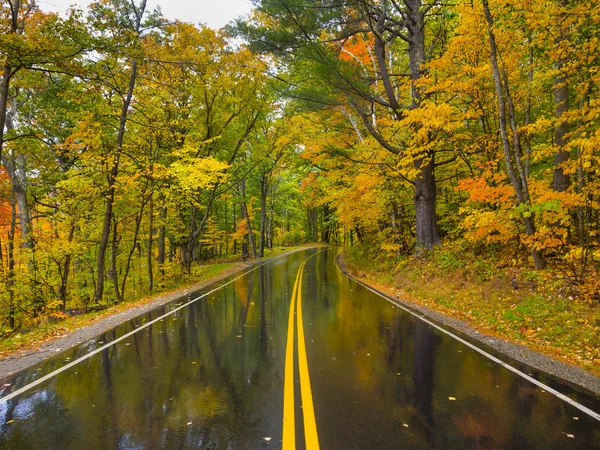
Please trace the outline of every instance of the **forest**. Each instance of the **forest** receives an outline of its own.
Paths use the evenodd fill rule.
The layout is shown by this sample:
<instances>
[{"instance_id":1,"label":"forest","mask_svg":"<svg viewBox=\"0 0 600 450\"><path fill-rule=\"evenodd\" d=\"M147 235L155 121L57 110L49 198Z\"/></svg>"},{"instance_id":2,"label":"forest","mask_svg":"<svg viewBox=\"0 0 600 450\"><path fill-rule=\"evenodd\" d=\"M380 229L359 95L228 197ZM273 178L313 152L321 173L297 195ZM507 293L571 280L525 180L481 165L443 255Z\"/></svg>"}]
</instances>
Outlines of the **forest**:
<instances>
[{"instance_id":1,"label":"forest","mask_svg":"<svg viewBox=\"0 0 600 450\"><path fill-rule=\"evenodd\" d=\"M591 307L598 327L597 305L600 300L600 98L600 4L590 0L487 0L444 2L436 0L254 0L254 13L220 30L162 18L160 10L147 10L145 0L98 0L86 12L73 8L67 17L41 11L33 0L5 0L0 11L0 337L81 310L127 301L175 286L183 276L194 276L206 263L240 257L261 258L272 247L319 241L354 248L363 258L386 266L434 260L438 270L461 267L461 261L481 260L482 269L507 267Z\"/></svg>"}]
</instances>

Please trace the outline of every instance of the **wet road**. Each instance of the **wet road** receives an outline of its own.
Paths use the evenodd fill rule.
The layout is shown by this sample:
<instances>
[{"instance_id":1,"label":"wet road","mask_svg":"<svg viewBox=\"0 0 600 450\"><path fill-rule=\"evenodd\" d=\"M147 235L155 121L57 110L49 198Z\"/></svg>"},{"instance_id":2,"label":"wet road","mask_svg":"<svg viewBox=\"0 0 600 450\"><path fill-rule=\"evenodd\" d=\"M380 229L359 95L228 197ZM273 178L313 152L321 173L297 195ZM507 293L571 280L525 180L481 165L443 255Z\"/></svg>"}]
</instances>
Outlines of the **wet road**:
<instances>
[{"instance_id":1,"label":"wet road","mask_svg":"<svg viewBox=\"0 0 600 450\"><path fill-rule=\"evenodd\" d=\"M135 449L144 448L259 449L295 448L348 449L493 449L600 448L600 421L399 308L344 276L335 265L336 249L311 249L273 261L227 283L221 288L187 305L205 292L199 292L151 312L0 383L0 449ZM600 411L600 400L525 367L516 367L594 411Z\"/></svg>"}]
</instances>

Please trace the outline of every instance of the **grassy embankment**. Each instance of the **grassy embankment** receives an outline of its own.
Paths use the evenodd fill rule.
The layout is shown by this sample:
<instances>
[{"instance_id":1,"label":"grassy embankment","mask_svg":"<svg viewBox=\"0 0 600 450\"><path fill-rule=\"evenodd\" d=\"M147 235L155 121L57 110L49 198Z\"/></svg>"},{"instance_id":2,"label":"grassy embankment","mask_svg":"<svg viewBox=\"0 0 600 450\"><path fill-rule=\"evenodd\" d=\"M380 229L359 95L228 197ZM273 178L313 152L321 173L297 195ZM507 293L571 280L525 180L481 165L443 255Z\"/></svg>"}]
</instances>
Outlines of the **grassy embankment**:
<instances>
[{"instance_id":1,"label":"grassy embankment","mask_svg":"<svg viewBox=\"0 0 600 450\"><path fill-rule=\"evenodd\" d=\"M119 313L130 308L143 305L158 297L175 294L180 290L199 283L209 284L213 280L217 280L224 276L238 272L248 266L241 263L241 257L232 255L200 266L195 265L190 275L182 275L178 272L176 276L166 277L163 283L150 295L142 293L127 295L124 302L111 305L101 309L79 310L73 315L58 315L40 318L35 327L22 330L0 341L0 358L21 350L32 348L56 338L62 337L72 331L90 324L105 317ZM275 247L271 250L265 250L265 259L276 256L299 249L300 245L295 247Z\"/></svg>"},{"instance_id":2,"label":"grassy embankment","mask_svg":"<svg viewBox=\"0 0 600 450\"><path fill-rule=\"evenodd\" d=\"M397 295L407 300L467 321L483 333L508 339L574 364L600 375L600 306L597 300L582 298L572 291L561 274L552 270L537 272L515 264L502 264L495 255L477 256L460 247L460 243L449 243L434 250L423 260L408 257L398 260L363 246L355 246L346 250L344 257L351 273L393 296Z\"/></svg>"}]
</instances>

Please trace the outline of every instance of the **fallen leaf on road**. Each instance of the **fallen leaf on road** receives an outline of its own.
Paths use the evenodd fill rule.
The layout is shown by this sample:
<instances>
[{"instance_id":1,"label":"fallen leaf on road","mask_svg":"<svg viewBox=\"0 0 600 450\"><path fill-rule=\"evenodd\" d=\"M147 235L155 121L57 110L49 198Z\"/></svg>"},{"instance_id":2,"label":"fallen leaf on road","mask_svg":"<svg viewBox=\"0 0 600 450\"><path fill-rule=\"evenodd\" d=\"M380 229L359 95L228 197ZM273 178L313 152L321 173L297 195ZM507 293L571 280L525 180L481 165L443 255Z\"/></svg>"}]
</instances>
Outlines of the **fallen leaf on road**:
<instances>
[{"instance_id":1,"label":"fallen leaf on road","mask_svg":"<svg viewBox=\"0 0 600 450\"><path fill-rule=\"evenodd\" d=\"M271 437L264 437L262 438L266 441L270 441L271 439Z\"/></svg>"}]
</instances>

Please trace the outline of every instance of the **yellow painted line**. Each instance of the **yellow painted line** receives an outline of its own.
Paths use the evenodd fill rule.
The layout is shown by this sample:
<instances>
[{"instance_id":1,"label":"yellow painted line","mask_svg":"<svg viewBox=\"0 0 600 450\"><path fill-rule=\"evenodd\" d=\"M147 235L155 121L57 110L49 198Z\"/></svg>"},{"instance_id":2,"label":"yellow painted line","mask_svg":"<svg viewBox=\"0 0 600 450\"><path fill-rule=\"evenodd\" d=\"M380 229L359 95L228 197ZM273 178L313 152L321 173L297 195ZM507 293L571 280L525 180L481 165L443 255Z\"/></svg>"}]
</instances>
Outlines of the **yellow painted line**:
<instances>
[{"instance_id":1,"label":"yellow painted line","mask_svg":"<svg viewBox=\"0 0 600 450\"><path fill-rule=\"evenodd\" d=\"M306 450L319 449L318 439L307 360L301 305L301 284L304 268L309 259L325 250L321 250L309 256L302 261L298 270L293 289L290 305L284 374L284 401L282 450L295 450L296 446L295 435L295 408L294 385L294 311L298 309L297 319L298 323L298 344L300 383L305 432Z\"/></svg>"},{"instance_id":2,"label":"yellow painted line","mask_svg":"<svg viewBox=\"0 0 600 450\"><path fill-rule=\"evenodd\" d=\"M295 412L294 389L294 315L297 292L299 282L300 268L299 270L294 285L290 305L289 313L284 376L284 400L283 423L283 433L282 450L295 450L296 446L295 437ZM306 260L304 260L299 267L302 268Z\"/></svg>"},{"instance_id":3,"label":"yellow painted line","mask_svg":"<svg viewBox=\"0 0 600 450\"><path fill-rule=\"evenodd\" d=\"M300 281L298 289L297 311L298 340L298 351L300 383L305 435L306 450L319 450L319 445L311 386L308 365L306 350L304 330L302 315L302 283ZM304 265L300 271L300 280L302 279L304 269Z\"/></svg>"}]
</instances>

